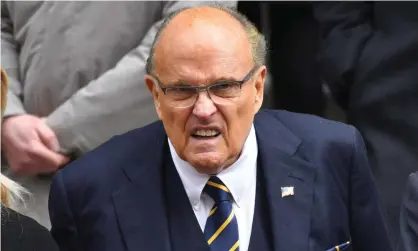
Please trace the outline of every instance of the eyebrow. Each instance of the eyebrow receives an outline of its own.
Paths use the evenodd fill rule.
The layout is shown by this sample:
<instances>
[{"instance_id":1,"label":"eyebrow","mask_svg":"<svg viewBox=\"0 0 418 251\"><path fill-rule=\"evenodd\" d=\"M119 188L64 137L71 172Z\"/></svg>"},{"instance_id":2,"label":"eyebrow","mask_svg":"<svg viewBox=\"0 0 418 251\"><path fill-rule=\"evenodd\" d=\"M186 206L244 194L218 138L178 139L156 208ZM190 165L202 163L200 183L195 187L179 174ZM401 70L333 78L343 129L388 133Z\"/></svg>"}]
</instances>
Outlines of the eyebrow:
<instances>
[{"instance_id":1,"label":"eyebrow","mask_svg":"<svg viewBox=\"0 0 418 251\"><path fill-rule=\"evenodd\" d=\"M180 80L178 81L173 82L166 84L165 83L165 87L189 87L193 85L191 85L186 82Z\"/></svg>"}]
</instances>

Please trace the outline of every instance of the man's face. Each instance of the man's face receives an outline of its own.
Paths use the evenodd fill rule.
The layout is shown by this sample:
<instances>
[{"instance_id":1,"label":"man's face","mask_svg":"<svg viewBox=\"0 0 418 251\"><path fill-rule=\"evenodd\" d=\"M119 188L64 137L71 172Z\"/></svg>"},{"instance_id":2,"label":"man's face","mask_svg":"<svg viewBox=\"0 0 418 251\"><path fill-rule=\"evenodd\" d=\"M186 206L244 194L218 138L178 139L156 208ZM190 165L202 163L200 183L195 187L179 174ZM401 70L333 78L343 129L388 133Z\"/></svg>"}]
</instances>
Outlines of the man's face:
<instances>
[{"instance_id":1,"label":"man's face","mask_svg":"<svg viewBox=\"0 0 418 251\"><path fill-rule=\"evenodd\" d=\"M194 103L188 107L175 107L171 101L158 85L153 77L147 76L146 81L147 85L154 96L157 112L164 125L167 134L180 158L188 162L201 173L216 174L233 163L239 156L252 124L255 114L262 105L264 78L267 70L261 65L242 86L238 97L218 99L214 97L210 98L206 90L198 93ZM206 32L201 32L201 27L191 28L169 39L170 46L164 45L166 39L162 38L161 45L158 49L154 71L161 83L165 87L179 86L179 82L192 86L205 86L225 80L234 80L241 81L254 67L249 44L244 34L231 39L231 34L224 29L217 27L206 27Z\"/></svg>"}]
</instances>

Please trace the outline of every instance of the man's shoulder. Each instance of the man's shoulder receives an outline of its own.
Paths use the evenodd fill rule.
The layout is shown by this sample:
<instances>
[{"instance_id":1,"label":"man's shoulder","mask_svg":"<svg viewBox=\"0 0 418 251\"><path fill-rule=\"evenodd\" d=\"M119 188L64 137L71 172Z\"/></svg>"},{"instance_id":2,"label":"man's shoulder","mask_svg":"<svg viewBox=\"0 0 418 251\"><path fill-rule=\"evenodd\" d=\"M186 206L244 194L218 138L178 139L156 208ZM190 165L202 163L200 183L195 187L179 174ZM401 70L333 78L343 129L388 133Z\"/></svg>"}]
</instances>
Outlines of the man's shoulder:
<instances>
[{"instance_id":1,"label":"man's shoulder","mask_svg":"<svg viewBox=\"0 0 418 251\"><path fill-rule=\"evenodd\" d=\"M67 179L74 180L84 177L95 178L100 172L100 179L104 180L107 176L112 177L116 172L121 173L121 167L135 163L140 162L141 158L151 158L148 153L151 151L158 151L164 143L166 135L161 121L157 121L141 128L135 129L127 132L123 134L114 136L110 139L101 145L72 162L60 171Z\"/></svg>"},{"instance_id":2,"label":"man's shoulder","mask_svg":"<svg viewBox=\"0 0 418 251\"><path fill-rule=\"evenodd\" d=\"M276 123L284 126L296 136L302 140L324 140L342 138L352 140L354 133L356 130L353 126L345 124L344 123L327 119L314 115L297 113L281 110L263 110L258 113L256 118L262 123Z\"/></svg>"},{"instance_id":3,"label":"man's shoulder","mask_svg":"<svg viewBox=\"0 0 418 251\"><path fill-rule=\"evenodd\" d=\"M284 144L288 145L289 141L299 156L303 156L304 159L312 163L320 166L324 166L324 157L328 159L328 163L334 163L331 165L339 165L341 159L348 159L352 158L354 152L359 147L363 147L359 139L360 135L354 127L343 123L322 118L317 116L305 114L300 114L286 111L274 110L267 110L257 113L256 124L269 128L263 132L270 132L271 135L264 136L280 145ZM294 151L288 151L292 155Z\"/></svg>"}]
</instances>

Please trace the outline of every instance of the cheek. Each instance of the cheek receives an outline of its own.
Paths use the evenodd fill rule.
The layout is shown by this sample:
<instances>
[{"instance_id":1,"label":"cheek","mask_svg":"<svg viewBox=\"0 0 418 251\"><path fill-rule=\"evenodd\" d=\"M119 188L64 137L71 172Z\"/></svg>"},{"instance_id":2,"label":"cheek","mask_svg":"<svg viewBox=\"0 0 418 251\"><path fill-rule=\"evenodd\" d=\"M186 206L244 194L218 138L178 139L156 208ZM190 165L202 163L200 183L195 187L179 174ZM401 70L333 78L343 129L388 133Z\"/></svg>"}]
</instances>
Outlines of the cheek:
<instances>
[{"instance_id":1,"label":"cheek","mask_svg":"<svg viewBox=\"0 0 418 251\"><path fill-rule=\"evenodd\" d=\"M163 110L162 108L163 122L164 122L166 131L173 143L184 145L185 143L186 138L187 134L186 135L185 131L187 120L189 116L190 111L183 109L175 109L164 107L162 106Z\"/></svg>"},{"instance_id":2,"label":"cheek","mask_svg":"<svg viewBox=\"0 0 418 251\"><path fill-rule=\"evenodd\" d=\"M256 105L255 100L255 93L251 92L252 91L247 91L238 104L236 109L236 113L240 124L241 124L242 130L246 130L250 124L251 124L254 117L254 110Z\"/></svg>"},{"instance_id":3,"label":"cheek","mask_svg":"<svg viewBox=\"0 0 418 251\"><path fill-rule=\"evenodd\" d=\"M226 121L228 130L228 134L225 140L226 142L226 146L229 147L231 154L235 154L240 151L243 144L250 129L251 125L253 121L253 112L252 108L253 104L248 102L244 102L240 103L233 108L229 108L223 113Z\"/></svg>"}]
</instances>

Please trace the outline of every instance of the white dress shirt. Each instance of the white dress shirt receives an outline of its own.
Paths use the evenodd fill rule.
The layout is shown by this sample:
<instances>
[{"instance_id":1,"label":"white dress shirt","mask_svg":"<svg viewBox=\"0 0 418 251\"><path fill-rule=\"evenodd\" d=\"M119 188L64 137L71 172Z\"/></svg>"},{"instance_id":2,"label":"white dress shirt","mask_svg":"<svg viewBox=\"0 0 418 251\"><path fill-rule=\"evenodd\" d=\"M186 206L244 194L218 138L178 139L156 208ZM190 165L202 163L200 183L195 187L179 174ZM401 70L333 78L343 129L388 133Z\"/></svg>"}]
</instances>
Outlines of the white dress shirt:
<instances>
[{"instance_id":1,"label":"white dress shirt","mask_svg":"<svg viewBox=\"0 0 418 251\"><path fill-rule=\"evenodd\" d=\"M255 204L257 164L258 148L254 126L253 125L246 140L241 154L237 161L228 168L216 176L229 188L234 199L233 208L237 219L238 225L240 246L238 247L242 251L247 251L248 249L251 235ZM200 173L187 162L181 159L176 152L170 140L169 145L172 158L175 166L180 177L194 211L196 217L203 232L205 228L206 221L210 211L214 204L213 199L208 195L202 192L206 184L210 177L209 175Z\"/></svg>"}]
</instances>

